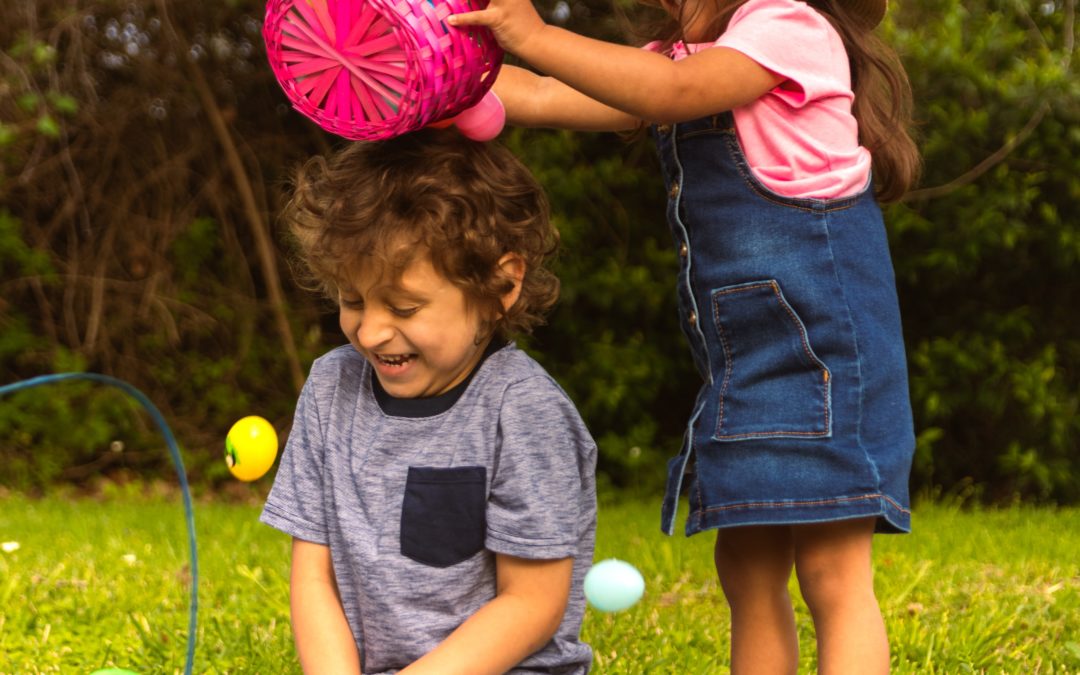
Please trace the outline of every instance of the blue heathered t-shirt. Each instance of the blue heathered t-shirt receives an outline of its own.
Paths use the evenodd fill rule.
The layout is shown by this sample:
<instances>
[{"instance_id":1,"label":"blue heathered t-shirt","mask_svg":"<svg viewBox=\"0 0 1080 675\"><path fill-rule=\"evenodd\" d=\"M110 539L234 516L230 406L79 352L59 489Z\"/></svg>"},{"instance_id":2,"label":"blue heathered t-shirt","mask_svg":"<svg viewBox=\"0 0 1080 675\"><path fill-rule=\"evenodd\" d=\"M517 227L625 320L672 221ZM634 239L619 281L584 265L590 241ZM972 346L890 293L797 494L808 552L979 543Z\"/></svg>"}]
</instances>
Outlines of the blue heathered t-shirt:
<instances>
[{"instance_id":1,"label":"blue heathered t-shirt","mask_svg":"<svg viewBox=\"0 0 1080 675\"><path fill-rule=\"evenodd\" d=\"M349 345L333 350L315 362L297 405L294 422L261 521L299 539L329 546L340 595L366 674L396 672L433 649L459 625L496 595L495 553L533 559L574 558L573 581L566 613L554 638L510 673L587 674L592 650L578 638L585 607L582 581L592 562L596 519L595 472L596 446L570 399L537 362L511 344L488 355L449 409L419 417L388 413L376 401L371 365Z\"/></svg>"}]
</instances>

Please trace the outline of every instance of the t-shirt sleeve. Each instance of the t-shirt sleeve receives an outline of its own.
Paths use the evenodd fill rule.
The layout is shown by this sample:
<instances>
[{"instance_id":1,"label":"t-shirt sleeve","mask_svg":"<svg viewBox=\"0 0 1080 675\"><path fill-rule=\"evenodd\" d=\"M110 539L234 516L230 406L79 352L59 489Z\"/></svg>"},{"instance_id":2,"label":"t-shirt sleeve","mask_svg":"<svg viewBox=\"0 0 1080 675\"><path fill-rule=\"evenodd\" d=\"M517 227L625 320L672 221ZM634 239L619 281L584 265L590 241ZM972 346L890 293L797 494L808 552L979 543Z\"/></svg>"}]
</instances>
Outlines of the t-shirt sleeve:
<instances>
[{"instance_id":1,"label":"t-shirt sleeve","mask_svg":"<svg viewBox=\"0 0 1080 675\"><path fill-rule=\"evenodd\" d=\"M298 539L324 545L329 545L323 498L323 471L325 447L318 404L316 400L314 378L309 378L303 388L295 411L293 425L280 460L272 488L259 520Z\"/></svg>"},{"instance_id":2,"label":"t-shirt sleeve","mask_svg":"<svg viewBox=\"0 0 1080 675\"><path fill-rule=\"evenodd\" d=\"M791 0L749 0L733 16L727 29L714 45L738 50L761 66L787 79L771 92L796 109L809 102L850 88L850 78L846 54L835 30L824 17L805 3Z\"/></svg>"},{"instance_id":3,"label":"t-shirt sleeve","mask_svg":"<svg viewBox=\"0 0 1080 675\"><path fill-rule=\"evenodd\" d=\"M573 556L577 551L583 528L594 526L595 504L595 446L571 401L547 376L537 376L507 388L500 413L499 450L492 478L487 511L486 547L493 552L533 559L555 559Z\"/></svg>"}]
</instances>

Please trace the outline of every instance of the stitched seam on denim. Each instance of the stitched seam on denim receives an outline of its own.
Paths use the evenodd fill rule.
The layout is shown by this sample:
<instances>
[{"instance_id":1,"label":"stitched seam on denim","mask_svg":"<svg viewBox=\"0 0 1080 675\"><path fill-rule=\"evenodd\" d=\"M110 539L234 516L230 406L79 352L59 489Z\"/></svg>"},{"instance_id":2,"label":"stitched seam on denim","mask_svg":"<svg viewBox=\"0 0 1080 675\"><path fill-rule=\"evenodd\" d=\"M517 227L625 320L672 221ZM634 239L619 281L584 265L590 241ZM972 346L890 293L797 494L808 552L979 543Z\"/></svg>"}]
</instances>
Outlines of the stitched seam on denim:
<instances>
[{"instance_id":1,"label":"stitched seam on denim","mask_svg":"<svg viewBox=\"0 0 1080 675\"><path fill-rule=\"evenodd\" d=\"M854 497L844 497L813 500L783 501L767 501L749 502L699 509L699 513L726 511L753 508L788 508L808 506L820 506L871 500L884 500L902 513L910 514L909 510L904 508L886 494L880 493L873 493Z\"/></svg>"},{"instance_id":2,"label":"stitched seam on denim","mask_svg":"<svg viewBox=\"0 0 1080 675\"><path fill-rule=\"evenodd\" d=\"M693 452L692 427L693 415L689 424L688 422L688 435L686 459L679 465L673 490L675 494L666 496L672 501L673 506L670 515L670 523L664 523L665 527L665 532L669 535L674 534L674 528L678 513L679 497L683 490L686 466Z\"/></svg>"},{"instance_id":3,"label":"stitched seam on denim","mask_svg":"<svg viewBox=\"0 0 1080 675\"><path fill-rule=\"evenodd\" d=\"M719 434L723 425L724 411L726 391L728 386L733 368L733 359L730 350L725 329L719 319L718 313L719 309L718 304L717 297L714 293L713 300L713 314L718 333L725 356L725 369L723 382L719 392L718 410L718 414L716 426L716 434Z\"/></svg>"},{"instance_id":4,"label":"stitched seam on denim","mask_svg":"<svg viewBox=\"0 0 1080 675\"><path fill-rule=\"evenodd\" d=\"M690 239L688 230L679 215L679 206L682 196L685 172L679 157L679 147L677 140L678 124L672 127L670 146L671 158L677 169L677 183L680 191L672 202L672 218L679 228L689 249L690 245ZM699 340L699 347L704 347L705 369L708 376L709 385L713 383L712 365L704 334L699 325L693 325L693 330ZM691 305L691 310L697 317L700 313L694 292L694 286L691 281L692 266L690 253L688 252L685 278ZM696 348L691 344L691 350Z\"/></svg>"},{"instance_id":5,"label":"stitched seam on denim","mask_svg":"<svg viewBox=\"0 0 1080 675\"><path fill-rule=\"evenodd\" d=\"M688 425L689 443L690 452L688 452L687 459L682 468L684 477L679 480L684 480L686 466L691 460L691 456L694 451L694 424L700 416L705 406L706 401L702 398L698 403ZM702 493L700 474L699 472L694 481L694 486L697 493L698 502L701 506L705 504ZM699 529L701 525L701 513L699 509L697 513L697 521L694 526Z\"/></svg>"},{"instance_id":6,"label":"stitched seam on denim","mask_svg":"<svg viewBox=\"0 0 1080 675\"><path fill-rule=\"evenodd\" d=\"M746 185L757 195L769 202L782 207L792 208L812 213L844 210L855 206L862 193L852 196L839 198L835 201L827 200L811 203L810 199L793 197L784 197L767 190L752 173L738 144L737 135L733 133L726 139L733 164Z\"/></svg>"},{"instance_id":7,"label":"stitched seam on denim","mask_svg":"<svg viewBox=\"0 0 1080 675\"><path fill-rule=\"evenodd\" d=\"M689 131L679 134L677 132L677 125L673 125L671 134L673 138L684 139L700 135L720 133L733 133L735 130L733 118L723 113L710 115L710 122L711 126L698 129L693 128ZM697 119L689 123L682 123L682 126L690 125L692 127L696 126Z\"/></svg>"},{"instance_id":8,"label":"stitched seam on denim","mask_svg":"<svg viewBox=\"0 0 1080 675\"><path fill-rule=\"evenodd\" d=\"M858 332L852 313L845 286L839 276L839 269L833 249L832 227L827 214L824 214L824 222L827 235L826 239L830 257L833 263L832 267L835 280L844 302L855 351L854 358L856 369L859 395L857 400L856 433L856 439L857 445L863 452L865 460L872 471L875 482L881 486L881 475L877 464L863 445L863 421L864 399L865 395L860 344Z\"/></svg>"},{"instance_id":9,"label":"stitched seam on denim","mask_svg":"<svg viewBox=\"0 0 1080 675\"><path fill-rule=\"evenodd\" d=\"M805 326L795 314L793 310L783 297L777 284L774 280L770 284L778 301L787 312L797 329L805 352L809 360L820 368L825 379L825 383L829 385L825 394L823 402L823 413L825 424L825 430L819 434L813 435L827 435L831 427L831 411L830 406L831 376L824 364L813 352L809 344Z\"/></svg>"},{"instance_id":10,"label":"stitched seam on denim","mask_svg":"<svg viewBox=\"0 0 1080 675\"><path fill-rule=\"evenodd\" d=\"M770 281L735 288L721 289L713 292L713 300L714 322L717 327L726 359L725 379L719 394L719 412L714 438L736 440L745 438L785 436L790 437L828 437L831 426L830 395L826 392L823 403L825 427L824 431L793 431L777 430L754 432L739 434L722 434L720 429L723 418L724 397L732 368L732 360L723 327L719 319L719 296L767 287L772 289L782 307L787 311L799 334L802 345L810 362L821 368L823 373L828 373L828 369L813 353L809 346L804 326L783 298L775 281Z\"/></svg>"},{"instance_id":11,"label":"stitched seam on denim","mask_svg":"<svg viewBox=\"0 0 1080 675\"><path fill-rule=\"evenodd\" d=\"M703 497L701 485L702 483L700 476L695 476L694 485L697 496L698 505L704 506L705 502ZM696 518L695 528L700 529L702 522L702 516L704 512L704 509L700 508L695 512Z\"/></svg>"},{"instance_id":12,"label":"stitched seam on denim","mask_svg":"<svg viewBox=\"0 0 1080 675\"><path fill-rule=\"evenodd\" d=\"M685 140L702 136L707 136L720 135L718 136L729 135L734 136L736 130L732 127L730 128L712 128L689 131L680 135L679 140Z\"/></svg>"},{"instance_id":13,"label":"stitched seam on denim","mask_svg":"<svg viewBox=\"0 0 1080 675\"><path fill-rule=\"evenodd\" d=\"M760 432L749 432L738 434L715 435L716 440L737 440L766 437L773 438L796 437L810 437L815 438L828 436L828 431L819 431L808 432L802 431L764 431Z\"/></svg>"},{"instance_id":14,"label":"stitched seam on denim","mask_svg":"<svg viewBox=\"0 0 1080 675\"><path fill-rule=\"evenodd\" d=\"M678 511L678 502L684 483L687 464L693 460L694 448L694 424L700 415L705 403L700 398L695 402L695 406L687 424L686 435L686 458L680 465L673 495L664 495L673 501L674 507L670 515L670 523L661 523L665 526L664 531L669 535L674 534L674 527ZM689 525L690 515L687 519ZM698 487L700 491L700 481Z\"/></svg>"}]
</instances>

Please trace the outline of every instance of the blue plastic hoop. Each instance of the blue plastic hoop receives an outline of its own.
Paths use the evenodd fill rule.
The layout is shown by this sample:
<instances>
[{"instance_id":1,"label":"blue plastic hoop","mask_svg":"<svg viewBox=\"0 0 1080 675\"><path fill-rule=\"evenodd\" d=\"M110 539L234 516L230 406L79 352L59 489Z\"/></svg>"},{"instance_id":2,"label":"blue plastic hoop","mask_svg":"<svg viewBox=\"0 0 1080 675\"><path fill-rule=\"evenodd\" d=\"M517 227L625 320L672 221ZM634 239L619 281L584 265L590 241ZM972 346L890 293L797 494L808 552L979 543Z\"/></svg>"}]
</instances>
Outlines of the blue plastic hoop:
<instances>
[{"instance_id":1,"label":"blue plastic hoop","mask_svg":"<svg viewBox=\"0 0 1080 675\"><path fill-rule=\"evenodd\" d=\"M199 575L198 570L197 549L192 502L184 466L175 437L158 408L139 390L125 381L105 375L90 373L63 373L36 377L6 385L0 386L0 396L31 387L71 380L86 380L106 384L120 389L135 398L148 412L159 429L167 444L179 481L182 491L188 537L192 575L189 611L189 619L185 675L191 675L193 666L196 637L198 601L197 592Z\"/></svg>"}]
</instances>

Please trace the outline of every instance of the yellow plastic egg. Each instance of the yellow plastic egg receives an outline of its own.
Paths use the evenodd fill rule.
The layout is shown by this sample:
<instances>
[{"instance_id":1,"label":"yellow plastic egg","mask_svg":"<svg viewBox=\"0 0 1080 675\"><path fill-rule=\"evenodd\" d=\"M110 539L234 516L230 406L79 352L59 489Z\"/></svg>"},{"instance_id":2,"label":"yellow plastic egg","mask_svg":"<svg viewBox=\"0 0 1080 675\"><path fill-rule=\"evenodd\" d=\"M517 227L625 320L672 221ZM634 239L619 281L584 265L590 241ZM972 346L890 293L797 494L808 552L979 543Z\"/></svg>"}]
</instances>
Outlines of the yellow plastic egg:
<instances>
[{"instance_id":1,"label":"yellow plastic egg","mask_svg":"<svg viewBox=\"0 0 1080 675\"><path fill-rule=\"evenodd\" d=\"M228 432L225 444L225 461L232 475L242 481L253 481L264 475L274 463L278 448L278 439L275 429L266 419L258 416L247 416L237 421Z\"/></svg>"}]
</instances>

